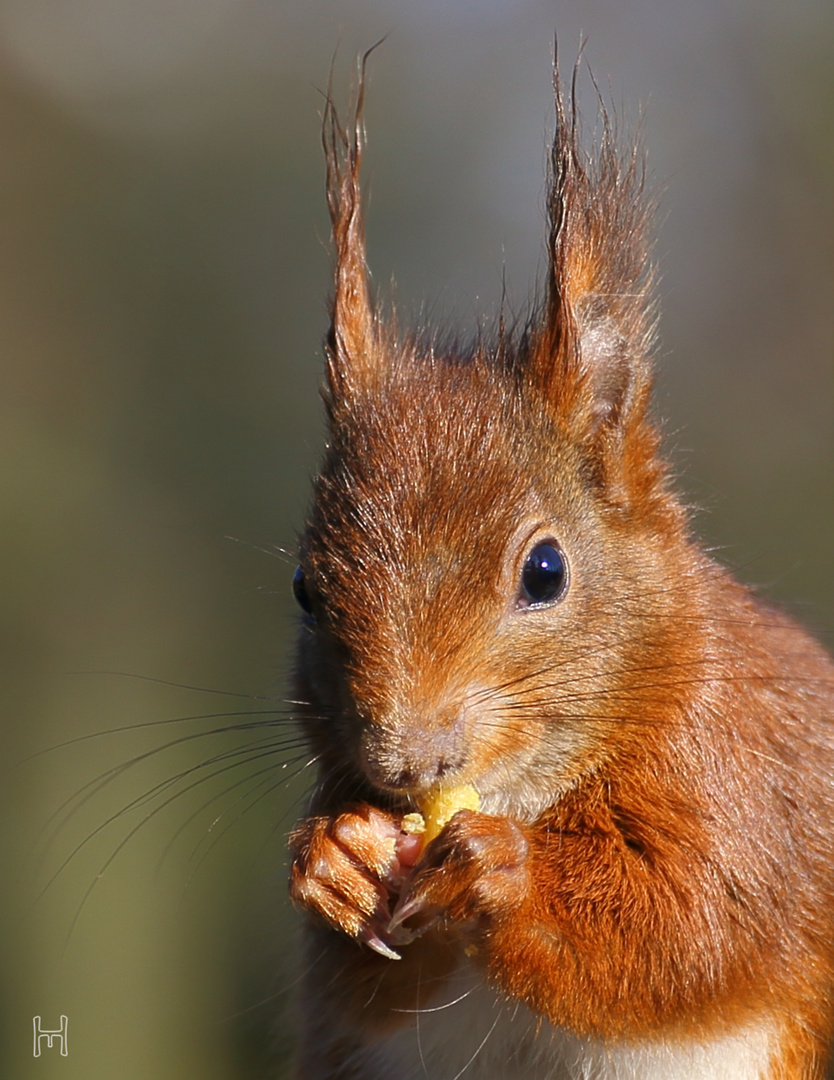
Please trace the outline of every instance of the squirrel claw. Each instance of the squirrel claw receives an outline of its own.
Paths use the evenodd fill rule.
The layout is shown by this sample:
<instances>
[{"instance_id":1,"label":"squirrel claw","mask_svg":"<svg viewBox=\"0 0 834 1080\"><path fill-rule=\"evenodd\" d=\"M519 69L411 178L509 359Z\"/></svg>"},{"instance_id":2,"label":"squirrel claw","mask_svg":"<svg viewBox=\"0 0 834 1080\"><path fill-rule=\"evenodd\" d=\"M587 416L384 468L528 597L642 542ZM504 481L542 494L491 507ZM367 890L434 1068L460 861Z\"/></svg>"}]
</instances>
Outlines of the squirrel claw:
<instances>
[{"instance_id":1,"label":"squirrel claw","mask_svg":"<svg viewBox=\"0 0 834 1080\"><path fill-rule=\"evenodd\" d=\"M388 926L388 932L396 935L407 934L411 941L421 936L437 924L440 918L439 911L430 917L431 905L427 905L424 897L418 896L409 897L404 893L396 906ZM409 919L420 915L425 916L418 926L406 928L403 924Z\"/></svg>"},{"instance_id":2,"label":"squirrel claw","mask_svg":"<svg viewBox=\"0 0 834 1080\"><path fill-rule=\"evenodd\" d=\"M394 911L388 926L389 931L393 931L402 928L402 924L413 915L417 914L423 907L422 901L417 898L411 898L402 903L398 903Z\"/></svg>"},{"instance_id":3,"label":"squirrel claw","mask_svg":"<svg viewBox=\"0 0 834 1080\"><path fill-rule=\"evenodd\" d=\"M394 960L401 960L401 955L393 949L374 931L368 928L364 928L358 935L358 940L371 949L387 959Z\"/></svg>"}]
</instances>

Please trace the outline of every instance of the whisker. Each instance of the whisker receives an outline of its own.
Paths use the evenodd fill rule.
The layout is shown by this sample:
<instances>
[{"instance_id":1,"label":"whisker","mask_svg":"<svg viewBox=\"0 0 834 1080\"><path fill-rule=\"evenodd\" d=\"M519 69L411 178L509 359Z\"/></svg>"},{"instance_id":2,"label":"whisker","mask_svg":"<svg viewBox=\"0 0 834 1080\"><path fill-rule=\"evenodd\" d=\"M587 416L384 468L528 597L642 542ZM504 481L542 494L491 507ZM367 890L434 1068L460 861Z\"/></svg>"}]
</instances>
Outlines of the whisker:
<instances>
[{"instance_id":1,"label":"whisker","mask_svg":"<svg viewBox=\"0 0 834 1080\"><path fill-rule=\"evenodd\" d=\"M495 1030L501 1018L503 1010L500 1010L486 1034L462 1069L456 1074L453 1080L460 1080L460 1077L468 1070L485 1046Z\"/></svg>"},{"instance_id":2,"label":"whisker","mask_svg":"<svg viewBox=\"0 0 834 1080\"><path fill-rule=\"evenodd\" d=\"M68 944L83 910L95 887L124 848L143 827L167 807L203 782L212 779L227 769L235 767L242 763L237 762L206 776L201 777L169 796L151 810L135 825L125 835L101 866L98 873L84 893L70 925L65 942L65 948ZM88 842L110 824L124 815L136 806L145 804L148 800L147 795L132 802L101 824L80 843L55 872L39 895L40 899L67 865ZM165 782L169 786L185 775L204 767L206 762L183 771L181 776Z\"/></svg>"},{"instance_id":3,"label":"whisker","mask_svg":"<svg viewBox=\"0 0 834 1080\"><path fill-rule=\"evenodd\" d=\"M298 554L277 545L269 545L259 544L229 535L223 538L230 542L238 544L257 552L279 560L289 565L296 565L298 561Z\"/></svg>"},{"instance_id":4,"label":"whisker","mask_svg":"<svg viewBox=\"0 0 834 1080\"><path fill-rule=\"evenodd\" d=\"M113 823L136 809L152 802L165 792L195 773L236 756L251 754L254 744L249 743L246 747L224 752L207 759L159 782L111 814L77 844L52 875L41 892L41 896L46 892L71 861L100 833ZM200 784L208 781L230 769L237 768L246 763L248 759L244 757L243 761L234 761L200 777L176 791L166 799L146 816L141 824L149 820L168 805ZM137 759L117 768L117 773L134 764ZM89 792L85 797L84 801L93 796ZM107 783L114 777L107 775ZM151 756L154 751L140 757ZM118 850L124 845L120 844ZM133 835L133 829L129 835Z\"/></svg>"},{"instance_id":5,"label":"whisker","mask_svg":"<svg viewBox=\"0 0 834 1080\"><path fill-rule=\"evenodd\" d=\"M193 868L186 882L186 889L200 868L219 842L241 819L264 799L303 772L309 766L309 762L289 776L281 777L280 781L274 779L275 769L273 765L249 775L242 781L225 789L216 798L223 798L240 783L249 782L263 774L263 778L245 794L238 797L238 804L262 787L259 794L246 805L232 818L226 822L223 828L212 836L201 855L197 857L200 843L194 850L189 861L193 864ZM201 843L203 843L224 815L220 813L209 827ZM283 763L281 768L297 764L304 755L299 755L296 759ZM279 819L279 823L283 824L290 812L289 807ZM270 830L268 839L274 836L278 826L277 822L275 827ZM266 841L260 847L261 852L266 845ZM208 805L215 800L209 800Z\"/></svg>"},{"instance_id":6,"label":"whisker","mask_svg":"<svg viewBox=\"0 0 834 1080\"><path fill-rule=\"evenodd\" d=\"M453 1000L437 1006L430 1007L409 1009L405 1008L391 1008L390 1011L405 1014L419 1014L424 1015L441 1012L456 1005L465 1000L479 988L476 986L472 986L462 994Z\"/></svg>"},{"instance_id":7,"label":"whisker","mask_svg":"<svg viewBox=\"0 0 834 1080\"><path fill-rule=\"evenodd\" d=\"M106 770L83 785L61 803L52 814L41 830L41 835L51 829L51 835L41 842L48 849L72 817L87 803L109 785L129 771L167 751L196 740L240 731L257 730L267 725L263 720L251 721L241 724L225 725L202 732L197 732L178 737L150 750L137 755L125 762ZM288 736L288 746L299 736L293 734ZM207 718L234 714L210 714ZM253 715L248 712L237 715ZM55 824L57 817L62 818Z\"/></svg>"},{"instance_id":8,"label":"whisker","mask_svg":"<svg viewBox=\"0 0 834 1080\"><path fill-rule=\"evenodd\" d=\"M276 763L272 762L268 767L252 772L228 785L223 791L215 794L205 801L182 822L167 843L160 858L161 864L177 840L193 821L218 799L225 797L237 788L250 783L258 777L266 774L266 778L246 794L269 782L276 772ZM237 768L272 756L275 751L269 748L264 749L221 770L217 770L211 774L210 780L232 768ZM300 754L294 758L288 759L280 763L279 767L281 771L297 764L306 755ZM208 827L207 833L211 832L224 816L225 811L220 813ZM224 835L230 826L228 822L220 835ZM290 780L295 774L289 774ZM238 801L246 797L241 796Z\"/></svg>"},{"instance_id":9,"label":"whisker","mask_svg":"<svg viewBox=\"0 0 834 1080\"><path fill-rule=\"evenodd\" d=\"M110 676L129 679L216 696L227 696L251 700L268 702L274 700L266 695L259 695L248 692L225 690L179 682L142 674L117 670L78 670L68 674L79 676Z\"/></svg>"},{"instance_id":10,"label":"whisker","mask_svg":"<svg viewBox=\"0 0 834 1080\"><path fill-rule=\"evenodd\" d=\"M258 741L206 760L179 775L176 779L183 779L191 772L225 762L220 769L216 769L208 775L207 779L212 779L226 772L266 758L272 758L279 753L283 754L287 749L286 744L273 741ZM216 799L252 779L259 772L245 776L235 782L218 795L214 795L195 810L178 828L169 842L169 847L187 826ZM305 753L299 753L294 757L278 762L272 762L269 769L274 771L277 765L282 771L295 764L304 757ZM300 750L307 749L299 744L296 748ZM229 760L238 756L238 760Z\"/></svg>"},{"instance_id":11,"label":"whisker","mask_svg":"<svg viewBox=\"0 0 834 1080\"><path fill-rule=\"evenodd\" d=\"M65 748L112 735L166 726L220 718L249 717L258 716L273 717L275 722L294 723L294 716L290 713L281 716L276 709L244 710L232 712L223 711L211 713L191 714L152 721L144 721L133 724L122 725L74 737L39 750L21 760L20 765L29 762L37 758ZM227 730L244 730L243 726L237 727L230 725ZM213 729L220 732L225 729Z\"/></svg>"}]
</instances>

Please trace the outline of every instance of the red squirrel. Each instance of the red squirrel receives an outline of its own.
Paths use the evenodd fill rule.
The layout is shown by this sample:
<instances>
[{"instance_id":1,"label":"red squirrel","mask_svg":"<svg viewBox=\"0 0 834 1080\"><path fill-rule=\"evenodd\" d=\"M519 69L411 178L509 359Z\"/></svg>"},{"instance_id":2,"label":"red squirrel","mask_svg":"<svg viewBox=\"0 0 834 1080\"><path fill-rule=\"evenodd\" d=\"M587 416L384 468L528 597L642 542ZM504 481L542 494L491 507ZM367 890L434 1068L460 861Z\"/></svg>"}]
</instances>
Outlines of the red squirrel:
<instances>
[{"instance_id":1,"label":"red squirrel","mask_svg":"<svg viewBox=\"0 0 834 1080\"><path fill-rule=\"evenodd\" d=\"M583 149L575 106L555 78L556 128L549 173L546 286L524 326L499 326L466 349L443 334L404 329L373 302L365 260L361 176L364 74L348 121L342 124L328 95L323 128L335 260L324 395L330 432L292 582L302 615L296 678L300 717L319 771L309 813L291 832L291 895L306 916L298 1075L305 1080L521 1079L810 1080L823 1077L834 1013L834 662L796 623L736 582L693 538L686 508L673 487L651 407L653 316L649 231L654 207L645 193L641 149L622 149L603 106L598 146ZM474 791L476 808L459 809L431 840L408 826L440 791Z\"/></svg>"}]
</instances>

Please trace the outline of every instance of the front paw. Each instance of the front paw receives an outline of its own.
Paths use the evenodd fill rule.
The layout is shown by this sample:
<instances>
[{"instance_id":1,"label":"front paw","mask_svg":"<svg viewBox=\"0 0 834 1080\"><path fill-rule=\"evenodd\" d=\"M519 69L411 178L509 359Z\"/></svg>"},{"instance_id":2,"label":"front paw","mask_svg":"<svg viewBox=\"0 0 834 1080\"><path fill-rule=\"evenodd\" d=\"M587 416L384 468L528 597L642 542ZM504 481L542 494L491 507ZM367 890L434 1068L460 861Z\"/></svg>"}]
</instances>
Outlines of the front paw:
<instances>
[{"instance_id":1,"label":"front paw","mask_svg":"<svg viewBox=\"0 0 834 1080\"><path fill-rule=\"evenodd\" d=\"M409 921L411 931L418 935L441 921L449 928L477 931L485 922L517 907L523 902L529 890L528 841L521 827L508 819L462 809L457 813L428 847L400 896L390 927L396 931Z\"/></svg>"},{"instance_id":2,"label":"front paw","mask_svg":"<svg viewBox=\"0 0 834 1080\"><path fill-rule=\"evenodd\" d=\"M333 926L391 959L400 959L394 947L410 942L414 936L404 929L389 930L392 903L405 873L397 855L402 836L399 820L366 804L333 817L314 817L299 823L290 835L290 847L293 857L290 880L290 894L296 904L322 917Z\"/></svg>"}]
</instances>

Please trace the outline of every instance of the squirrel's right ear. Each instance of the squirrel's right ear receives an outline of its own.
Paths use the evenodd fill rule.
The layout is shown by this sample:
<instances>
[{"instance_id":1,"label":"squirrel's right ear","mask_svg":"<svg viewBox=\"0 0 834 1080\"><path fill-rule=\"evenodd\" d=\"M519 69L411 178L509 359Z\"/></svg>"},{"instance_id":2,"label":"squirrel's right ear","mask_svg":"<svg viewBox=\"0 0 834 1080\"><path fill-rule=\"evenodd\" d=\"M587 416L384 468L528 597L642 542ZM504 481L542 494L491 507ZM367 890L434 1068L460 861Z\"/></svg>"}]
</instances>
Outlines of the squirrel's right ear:
<instances>
[{"instance_id":1,"label":"squirrel's right ear","mask_svg":"<svg viewBox=\"0 0 834 1080\"><path fill-rule=\"evenodd\" d=\"M570 103L566 110L557 69L555 73L556 130L552 153L549 201L548 281L544 307L532 332L524 366L525 379L558 423L586 446L610 486L621 486L629 478L619 475L630 460L653 454L655 442L646 419L652 375L649 357L654 321L651 297L652 270L648 237L651 206L643 191L643 160L639 145L629 154L621 157L611 119L600 101L601 132L593 155L581 146L576 108L576 68Z\"/></svg>"},{"instance_id":2,"label":"squirrel's right ear","mask_svg":"<svg viewBox=\"0 0 834 1080\"><path fill-rule=\"evenodd\" d=\"M371 50L362 57L356 98L345 127L340 121L332 101L332 72L323 117L322 138L326 160L326 192L332 227L332 240L335 260L333 297L331 304L331 324L325 342L327 370L327 404L332 409L350 398L359 385L370 382L380 362L378 321L372 307L366 258L360 180L360 169L365 137L363 115L366 64Z\"/></svg>"}]
</instances>

